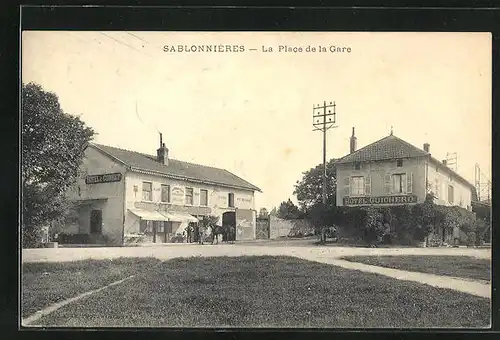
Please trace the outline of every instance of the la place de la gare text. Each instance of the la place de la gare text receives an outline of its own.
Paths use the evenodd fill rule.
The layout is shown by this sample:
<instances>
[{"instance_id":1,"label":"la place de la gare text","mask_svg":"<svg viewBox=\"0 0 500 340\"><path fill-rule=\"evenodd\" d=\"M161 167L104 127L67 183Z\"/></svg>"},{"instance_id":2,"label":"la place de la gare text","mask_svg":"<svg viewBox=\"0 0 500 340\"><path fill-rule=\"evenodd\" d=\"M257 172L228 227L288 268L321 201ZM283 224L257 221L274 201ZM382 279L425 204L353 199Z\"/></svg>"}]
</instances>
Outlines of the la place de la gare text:
<instances>
[{"instance_id":1,"label":"la place de la gare text","mask_svg":"<svg viewBox=\"0 0 500 340\"><path fill-rule=\"evenodd\" d=\"M198 52L226 53L239 53L248 51L253 52L258 51L262 52L295 53L300 53L304 52L311 53L317 52L324 53L352 53L352 47L331 45L326 46L320 45L294 46L285 45L271 46L262 45L260 49L256 48L249 48L243 45L228 45L221 44L217 45L163 45L163 51L169 53L194 53Z\"/></svg>"}]
</instances>

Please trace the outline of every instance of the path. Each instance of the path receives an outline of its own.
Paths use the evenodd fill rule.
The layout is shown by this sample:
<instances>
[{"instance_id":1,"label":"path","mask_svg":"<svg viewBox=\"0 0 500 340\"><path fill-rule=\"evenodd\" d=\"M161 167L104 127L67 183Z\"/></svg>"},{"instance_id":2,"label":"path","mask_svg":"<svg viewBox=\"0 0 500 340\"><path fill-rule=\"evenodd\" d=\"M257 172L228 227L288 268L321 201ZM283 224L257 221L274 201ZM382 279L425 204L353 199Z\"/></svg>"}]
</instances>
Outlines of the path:
<instances>
[{"instance_id":1,"label":"path","mask_svg":"<svg viewBox=\"0 0 500 340\"><path fill-rule=\"evenodd\" d=\"M77 248L37 249L25 249L22 253L23 262L59 262L92 259L110 259L122 257L154 257L161 260L165 260L182 257L237 256L245 255L250 256L268 255L273 256L292 256L311 261L325 263L349 269L379 274L397 279L417 282L441 288L451 289L491 299L491 285L483 282L416 272L412 272L363 264L339 259L344 256L367 255L415 255L470 256L487 259L491 257L491 249L457 248L364 248L320 247L316 246L308 247L301 246L297 247L279 247L262 244L250 245L240 244L229 245L225 244L215 245L154 246L144 247Z\"/></svg>"}]
</instances>

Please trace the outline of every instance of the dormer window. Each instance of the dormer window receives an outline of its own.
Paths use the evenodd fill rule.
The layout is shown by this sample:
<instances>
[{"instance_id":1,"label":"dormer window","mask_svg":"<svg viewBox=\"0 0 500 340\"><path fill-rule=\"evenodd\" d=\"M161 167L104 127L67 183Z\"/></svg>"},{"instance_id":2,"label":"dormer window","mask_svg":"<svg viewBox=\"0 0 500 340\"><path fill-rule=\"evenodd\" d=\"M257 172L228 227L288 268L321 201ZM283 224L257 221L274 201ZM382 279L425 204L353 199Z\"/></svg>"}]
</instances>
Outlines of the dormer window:
<instances>
[{"instance_id":1,"label":"dormer window","mask_svg":"<svg viewBox=\"0 0 500 340\"><path fill-rule=\"evenodd\" d=\"M403 165L403 160L401 159L397 159L397 167L402 167Z\"/></svg>"},{"instance_id":2,"label":"dormer window","mask_svg":"<svg viewBox=\"0 0 500 340\"><path fill-rule=\"evenodd\" d=\"M355 170L360 170L361 168L361 163L360 162L356 162L354 165Z\"/></svg>"}]
</instances>

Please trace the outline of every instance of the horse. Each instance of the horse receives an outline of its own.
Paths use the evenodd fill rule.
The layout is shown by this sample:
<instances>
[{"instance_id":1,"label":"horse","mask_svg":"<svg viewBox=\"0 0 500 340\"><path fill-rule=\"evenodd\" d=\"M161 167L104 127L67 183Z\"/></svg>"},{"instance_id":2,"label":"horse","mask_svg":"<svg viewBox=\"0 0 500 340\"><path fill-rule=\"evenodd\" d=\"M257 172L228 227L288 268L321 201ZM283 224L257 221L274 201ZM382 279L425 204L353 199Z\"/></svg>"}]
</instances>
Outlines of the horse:
<instances>
[{"instance_id":1,"label":"horse","mask_svg":"<svg viewBox=\"0 0 500 340\"><path fill-rule=\"evenodd\" d=\"M224 237L226 233L223 226L218 225L210 223L211 230L212 240L211 244L214 244L214 240L217 240L217 245L219 242L219 235L222 235L224 239Z\"/></svg>"},{"instance_id":2,"label":"horse","mask_svg":"<svg viewBox=\"0 0 500 340\"><path fill-rule=\"evenodd\" d=\"M234 240L234 235L233 237L234 232L232 227L229 225L223 225L221 226L216 224L210 223L209 224L209 225L211 229L212 239L212 243L210 244L214 244L215 239L217 245L219 242L219 235L222 235L222 238L223 242L229 242L229 240Z\"/></svg>"}]
</instances>

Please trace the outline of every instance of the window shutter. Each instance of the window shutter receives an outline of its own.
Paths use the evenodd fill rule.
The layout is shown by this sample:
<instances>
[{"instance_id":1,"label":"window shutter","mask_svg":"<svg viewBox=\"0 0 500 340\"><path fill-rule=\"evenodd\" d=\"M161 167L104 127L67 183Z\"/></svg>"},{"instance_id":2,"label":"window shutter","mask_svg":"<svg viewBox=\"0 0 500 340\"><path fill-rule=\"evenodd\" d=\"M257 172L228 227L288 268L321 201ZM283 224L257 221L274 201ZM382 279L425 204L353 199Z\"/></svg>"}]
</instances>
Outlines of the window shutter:
<instances>
[{"instance_id":1,"label":"window shutter","mask_svg":"<svg viewBox=\"0 0 500 340\"><path fill-rule=\"evenodd\" d=\"M368 175L365 179L365 195L370 196L371 196L371 177L369 176Z\"/></svg>"},{"instance_id":2,"label":"window shutter","mask_svg":"<svg viewBox=\"0 0 500 340\"><path fill-rule=\"evenodd\" d=\"M385 194L390 194L392 191L392 187L391 176L390 174L386 174L385 177L385 183L384 190Z\"/></svg>"},{"instance_id":3,"label":"window shutter","mask_svg":"<svg viewBox=\"0 0 500 340\"><path fill-rule=\"evenodd\" d=\"M410 173L406 175L407 181L407 193L412 193L412 189L413 185L412 187L413 179L413 173Z\"/></svg>"},{"instance_id":4,"label":"window shutter","mask_svg":"<svg viewBox=\"0 0 500 340\"><path fill-rule=\"evenodd\" d=\"M344 196L349 196L350 194L350 177L346 177L344 180Z\"/></svg>"}]
</instances>

